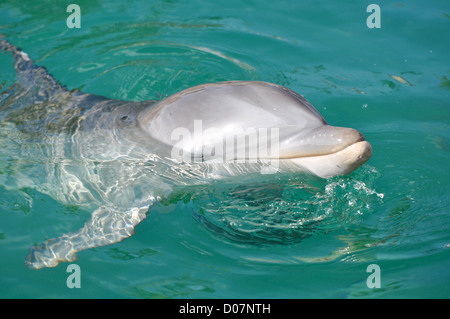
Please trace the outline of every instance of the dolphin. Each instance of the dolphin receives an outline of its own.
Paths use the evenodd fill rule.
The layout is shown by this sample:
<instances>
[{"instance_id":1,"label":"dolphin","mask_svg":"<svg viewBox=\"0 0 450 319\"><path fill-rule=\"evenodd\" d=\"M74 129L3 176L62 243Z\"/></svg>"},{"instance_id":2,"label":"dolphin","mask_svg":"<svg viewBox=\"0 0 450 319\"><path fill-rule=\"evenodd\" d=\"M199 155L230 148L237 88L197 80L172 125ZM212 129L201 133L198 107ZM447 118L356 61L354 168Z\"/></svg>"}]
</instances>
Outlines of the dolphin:
<instances>
[{"instance_id":1,"label":"dolphin","mask_svg":"<svg viewBox=\"0 0 450 319\"><path fill-rule=\"evenodd\" d=\"M9 177L0 176L3 185L16 188L33 187L61 202L93 211L92 215L81 229L48 240L43 244L32 247L25 263L29 268L36 269L55 266L62 261L71 262L77 259L76 253L87 249L116 243L133 235L136 227L146 216L151 206L157 201L168 196L177 185L186 186L202 184L217 180L252 174L305 173L323 178L350 173L362 165L371 157L372 147L356 129L330 126L315 108L301 96L289 89L273 83L250 81L233 81L205 84L189 88L159 101L128 102L68 89L56 81L44 67L36 65L28 54L4 39L0 39L0 50L13 53L16 82L0 94L0 152L9 156L15 166Z\"/></svg>"}]
</instances>

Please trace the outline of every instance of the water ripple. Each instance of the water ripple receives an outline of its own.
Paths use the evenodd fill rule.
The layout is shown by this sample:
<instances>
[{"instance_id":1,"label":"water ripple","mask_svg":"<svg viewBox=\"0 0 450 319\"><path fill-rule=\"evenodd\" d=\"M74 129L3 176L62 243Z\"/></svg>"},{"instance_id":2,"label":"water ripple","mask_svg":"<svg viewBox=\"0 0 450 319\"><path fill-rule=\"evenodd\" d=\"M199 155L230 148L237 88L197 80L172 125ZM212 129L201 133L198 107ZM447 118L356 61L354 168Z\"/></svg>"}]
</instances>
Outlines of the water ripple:
<instances>
[{"instance_id":1,"label":"water ripple","mask_svg":"<svg viewBox=\"0 0 450 319\"><path fill-rule=\"evenodd\" d=\"M242 186L220 184L212 187L205 194L200 192L194 195L194 215L196 220L218 235L223 236L234 242L249 244L290 244L300 242L305 238L317 233L325 233L357 223L361 216L371 213L376 205L383 201L384 194L378 192L372 187L377 174L376 170L371 167L365 167L350 177L338 177L327 180L318 180L303 176L285 177L267 183L255 183Z\"/></svg>"}]
</instances>

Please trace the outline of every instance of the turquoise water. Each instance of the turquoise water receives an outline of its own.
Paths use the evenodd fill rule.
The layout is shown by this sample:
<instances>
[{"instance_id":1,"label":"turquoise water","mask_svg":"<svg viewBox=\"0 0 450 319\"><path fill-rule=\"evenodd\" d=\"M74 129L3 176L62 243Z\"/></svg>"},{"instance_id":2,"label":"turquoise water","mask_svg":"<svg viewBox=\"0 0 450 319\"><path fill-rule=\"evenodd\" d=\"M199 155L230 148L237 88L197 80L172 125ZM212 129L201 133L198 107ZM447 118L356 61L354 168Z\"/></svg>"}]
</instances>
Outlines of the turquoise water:
<instances>
[{"instance_id":1,"label":"turquoise water","mask_svg":"<svg viewBox=\"0 0 450 319\"><path fill-rule=\"evenodd\" d=\"M136 235L117 244L80 252L76 263L81 268L81 288L67 288L67 262L55 268L32 270L25 267L24 260L31 246L81 227L92 212L64 204L32 188L15 188L0 184L0 298L448 298L450 294L450 203L449 199L450 119L450 32L450 5L443 1L378 1L381 11L381 29L369 29L366 24L368 1L229 1L223 6L208 1L76 1L81 8L81 29L68 29L66 23L68 2L40 1L6 1L0 2L0 32L10 41L23 49L39 64L45 66L54 77L69 88L119 99L138 101L161 98L197 84L227 80L263 80L283 85L305 96L332 125L353 127L361 131L373 147L373 156L363 167L349 175L322 180L304 176L272 176L257 180L179 189L168 198L152 207L148 217L136 229ZM15 81L10 54L0 54L0 87L3 92ZM380 266L381 287L370 289L366 283L370 263ZM19 172L9 169L12 159L2 155L0 159L1 177L13 176Z\"/></svg>"}]
</instances>

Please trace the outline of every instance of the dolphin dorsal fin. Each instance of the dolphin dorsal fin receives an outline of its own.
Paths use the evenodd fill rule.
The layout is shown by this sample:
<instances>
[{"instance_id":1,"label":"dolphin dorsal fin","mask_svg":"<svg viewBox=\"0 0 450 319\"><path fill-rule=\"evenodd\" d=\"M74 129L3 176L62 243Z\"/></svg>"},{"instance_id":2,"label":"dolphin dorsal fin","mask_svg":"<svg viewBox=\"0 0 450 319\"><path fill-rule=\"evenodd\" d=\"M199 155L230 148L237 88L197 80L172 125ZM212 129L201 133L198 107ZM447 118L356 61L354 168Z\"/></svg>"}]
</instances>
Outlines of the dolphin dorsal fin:
<instances>
[{"instance_id":1,"label":"dolphin dorsal fin","mask_svg":"<svg viewBox=\"0 0 450 319\"><path fill-rule=\"evenodd\" d=\"M67 92L67 89L54 79L52 75L48 73L47 69L44 67L36 65L34 61L29 56L29 55L19 48L9 42L0 36L0 50L4 52L11 52L14 59L14 67L16 72L17 80L24 89L28 90L34 87L39 90L39 93L44 96L49 96L61 93Z\"/></svg>"}]
</instances>

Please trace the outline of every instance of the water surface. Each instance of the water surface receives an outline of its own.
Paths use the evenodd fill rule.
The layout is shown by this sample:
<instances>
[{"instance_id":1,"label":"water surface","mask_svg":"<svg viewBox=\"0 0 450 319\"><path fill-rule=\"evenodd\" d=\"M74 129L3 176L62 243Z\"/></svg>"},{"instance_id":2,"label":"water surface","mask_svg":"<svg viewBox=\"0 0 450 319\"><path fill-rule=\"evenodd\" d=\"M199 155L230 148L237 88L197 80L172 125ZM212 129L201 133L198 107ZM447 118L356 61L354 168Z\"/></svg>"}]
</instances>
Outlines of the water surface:
<instances>
[{"instance_id":1,"label":"water surface","mask_svg":"<svg viewBox=\"0 0 450 319\"><path fill-rule=\"evenodd\" d=\"M4 298L448 298L450 294L450 203L449 199L450 119L449 90L450 6L442 1L377 2L381 6L382 29L369 29L366 24L368 2L360 1L245 1L228 1L225 7L210 1L77 1L82 11L81 29L69 29L66 25L66 4L52 1L6 1L0 3L0 32L10 41L23 49L67 87L118 99L138 101L161 98L197 84L229 80L262 80L284 85L306 97L332 125L352 127L361 131L373 146L373 156L363 167L349 175L324 180L298 175L274 175L267 178L178 189L168 198L152 207L146 220L139 225L134 236L120 243L79 253L82 289L69 289L66 284L68 263L37 271L27 269L23 261L31 246L81 227L91 214L90 210L64 204L32 188L15 188L5 182L0 187L0 296ZM5 92L15 82L11 55L0 54L0 109ZM10 152L1 152L0 165L1 181L16 177L22 173L12 168ZM378 264L381 270L381 288L369 289L366 283L369 264ZM6 138L2 138L2 150L13 147Z\"/></svg>"}]
</instances>

